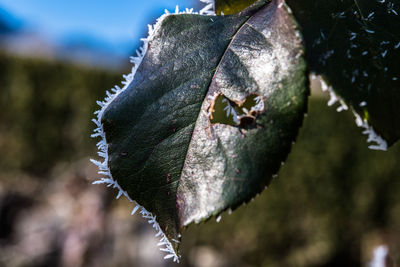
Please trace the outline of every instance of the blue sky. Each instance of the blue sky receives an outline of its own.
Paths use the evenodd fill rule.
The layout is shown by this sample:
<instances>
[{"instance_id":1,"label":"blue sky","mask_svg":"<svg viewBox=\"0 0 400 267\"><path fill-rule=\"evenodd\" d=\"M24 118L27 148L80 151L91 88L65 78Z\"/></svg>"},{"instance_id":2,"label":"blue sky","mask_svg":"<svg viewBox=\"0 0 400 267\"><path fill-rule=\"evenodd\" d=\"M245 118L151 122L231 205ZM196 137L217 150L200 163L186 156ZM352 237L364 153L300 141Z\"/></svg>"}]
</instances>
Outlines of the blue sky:
<instances>
[{"instance_id":1,"label":"blue sky","mask_svg":"<svg viewBox=\"0 0 400 267\"><path fill-rule=\"evenodd\" d=\"M192 7L199 4L197 0L105 0L0 0L0 6L18 18L23 20L28 28L33 30L50 39L57 40L64 39L72 35L89 36L101 40L115 48L118 52L131 51L133 47L137 45L140 38L147 33L147 24L152 22L152 20L162 14L165 8L172 11L178 3L181 8Z\"/></svg>"}]
</instances>

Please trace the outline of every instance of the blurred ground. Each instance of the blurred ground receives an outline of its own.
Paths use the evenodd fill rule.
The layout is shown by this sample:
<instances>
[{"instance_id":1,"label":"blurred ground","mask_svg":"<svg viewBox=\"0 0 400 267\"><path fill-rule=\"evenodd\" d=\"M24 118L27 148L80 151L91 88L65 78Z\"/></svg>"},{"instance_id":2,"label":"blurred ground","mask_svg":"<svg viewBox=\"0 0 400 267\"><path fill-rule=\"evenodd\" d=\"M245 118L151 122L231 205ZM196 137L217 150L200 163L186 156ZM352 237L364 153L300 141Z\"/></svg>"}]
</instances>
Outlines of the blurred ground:
<instances>
[{"instance_id":1,"label":"blurred ground","mask_svg":"<svg viewBox=\"0 0 400 267\"><path fill-rule=\"evenodd\" d=\"M91 184L97 177L96 168L89 163L89 157L95 157L95 141L88 138L94 126L90 121L95 107L95 101L104 97L104 92L122 79L121 74L129 71L129 66L117 73L49 60L19 58L1 53L0 58L0 163L0 266L176 266L162 259L163 255L156 247L157 241L153 228L137 215L129 216L132 206L124 199L114 200L115 191ZM399 265L400 215L400 144L396 145L387 152L369 151L360 130L355 125L351 112L338 113L325 105L327 101L319 93L310 99L309 113L292 152L280 173L267 190L248 205L244 205L230 215L223 213L221 223L216 223L214 218L204 224L189 227L183 234L181 266L362 266L371 259L373 247L384 244L388 246L391 259Z\"/></svg>"}]
</instances>

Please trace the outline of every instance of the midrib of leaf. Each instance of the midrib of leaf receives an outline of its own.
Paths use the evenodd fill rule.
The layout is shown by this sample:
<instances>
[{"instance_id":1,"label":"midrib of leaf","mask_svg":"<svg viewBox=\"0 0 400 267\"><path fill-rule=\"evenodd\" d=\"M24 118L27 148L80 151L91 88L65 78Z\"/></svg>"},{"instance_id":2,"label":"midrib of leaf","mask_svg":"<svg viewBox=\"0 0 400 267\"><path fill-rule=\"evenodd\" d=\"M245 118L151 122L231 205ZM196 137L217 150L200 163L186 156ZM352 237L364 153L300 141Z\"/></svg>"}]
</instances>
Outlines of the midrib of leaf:
<instances>
[{"instance_id":1,"label":"midrib of leaf","mask_svg":"<svg viewBox=\"0 0 400 267\"><path fill-rule=\"evenodd\" d=\"M192 178L191 177L190 171L202 170L202 164L209 163L207 160L203 161L196 161L196 151L193 149L197 148L202 149L201 144L199 147L199 140L210 141L210 140L203 137L200 139L196 138L194 141L192 137L189 147L189 150L192 150L186 153L185 165L180 173L184 173L185 175L184 179L181 177L178 189L178 198L177 202L178 204L182 203L183 207L178 210L179 214L180 224L182 226L186 226L194 222L198 223L199 222L206 220L211 216L220 214L223 211L229 208L235 208L254 197L257 193L261 192L264 188L264 186L259 187L258 182L262 180L245 179L249 181L246 185L253 190L250 194L250 191L244 192L238 186L237 191L231 187L233 191L227 192L221 191L221 194L227 196L227 198L223 200L219 198L220 202L216 203L211 201L216 200L218 199L213 197L208 198L205 195L203 199L201 196L202 192L207 193L203 190L212 190L210 192L219 192L222 187L215 191L213 188L207 188L201 186L207 186L207 182L209 181L213 184L212 174L204 174L206 175L203 183L201 185L202 174L196 175ZM289 19L288 24L291 26L281 28L277 25L283 25L281 24L276 24L281 17L280 8L287 8L287 6L283 6L282 1L271 1L271 10L267 12L262 15L269 19L265 21L266 25L271 24L272 28L271 30L274 31L278 29L291 29L288 27L296 27L295 21L293 19L290 15L290 11L286 10L281 13L286 15L285 19ZM246 19L236 32L234 36L225 50L223 56L219 62L218 67L218 71L220 65L224 62L223 59L228 51L232 51L232 55L236 57L235 51L240 43L236 42L234 47L232 47L232 42L239 40L244 41L239 37L253 35L246 30L245 35L240 35L241 30L242 32L243 27L248 26L247 29L256 30L255 32L261 34L264 39L270 41L270 39L256 28L253 27L256 25L251 25L250 22L253 17L258 15L259 10L249 18ZM218 82L215 83L209 86L208 95L210 96L214 96L213 92L214 93L222 93L226 96L233 97L232 99L236 98L228 92L230 87L219 87ZM256 150L248 150L248 147L244 146L239 149L242 149L240 153L246 155L241 158L241 162L246 162L247 166L252 165L253 162L248 162L245 157L253 153ZM201 119L201 124L199 124L199 117L197 118L196 127L203 125L203 127L214 127L206 122L205 123L206 118L204 114L199 114ZM272 175L271 176L277 172L276 165L272 160L267 162L268 168L271 167L268 171L268 175ZM286 159L280 154L272 158L276 160L280 162ZM218 158L227 163L231 160L230 156L226 157L222 157ZM204 98L209 101L203 101L203 110L210 102L209 97ZM200 198L204 201L199 204L192 206L196 201L196 195L198 200ZM220 72L216 71L211 82L212 83L219 79L219 77L215 78L215 75ZM218 177L224 177L228 180L232 177L222 175L219 172ZM199 134L204 131L199 128L197 131L195 128L195 134ZM229 167L231 169L224 169L224 174L227 170L232 175L233 168ZM240 195L241 193L243 197L239 196L233 200L232 198L236 193ZM262 22L258 20L262 17L260 16L252 22L260 23ZM221 156L227 153L222 146ZM246 143L253 139L237 140L239 142L245 141ZM218 136L216 141L219 147L221 145ZM195 187L198 179L201 187ZM256 83L254 88L260 88L260 84ZM216 154L210 154L211 158L218 155ZM242 93L246 94L246 90L244 87ZM295 39L294 35L287 35L292 37L292 40ZM220 126L227 129L231 126ZM203 188L202 191L197 191L197 188ZM206 208L207 205L213 207L212 209ZM269 10L269 6L261 10ZM255 168L249 168L252 169L248 172L253 174L251 170ZM294 48L296 45L296 41L293 44ZM234 160L235 164L240 162ZM271 44L273 48L274 46L273 41ZM219 179L215 179L219 182L222 181ZM211 162L210 167L214 166ZM193 194L189 191L194 190ZM294 65L290 66L295 69ZM240 90L241 89L236 89L232 91ZM272 98L276 97L271 94ZM275 144L271 146L275 148ZM257 161L258 165L261 161ZM295 60L291 61L288 62L295 62ZM191 145L194 148L190 149ZM234 135L231 136L235 139ZM290 74L294 74L291 71ZM271 113L267 116L269 116L273 113ZM274 134L270 135L274 137ZM202 147L206 149L208 147ZM190 164L186 164L187 161ZM301 79L298 80L300 83ZM252 177L257 177L253 175ZM187 195L188 189L189 193ZM231 48L232 50L228 50Z\"/></svg>"},{"instance_id":2,"label":"midrib of leaf","mask_svg":"<svg viewBox=\"0 0 400 267\"><path fill-rule=\"evenodd\" d=\"M248 22L257 12L253 12L255 13L253 14L246 19L238 29L233 36L231 40L227 46L223 54L220 59L208 86L208 88L205 92L205 97L208 95L210 86L214 80L215 76L218 72L227 52L237 36L243 28ZM194 134L194 126L193 128L190 140L187 145L185 154L186 156L183 164L182 165L180 172L180 177L178 181L177 187L178 189L181 180L182 174L182 170L183 170L185 166L185 162L187 161L188 151L192 143L193 138ZM198 115L194 125L196 125L200 115L201 109L203 103L202 103L198 111ZM203 102L206 100L204 98Z\"/></svg>"}]
</instances>

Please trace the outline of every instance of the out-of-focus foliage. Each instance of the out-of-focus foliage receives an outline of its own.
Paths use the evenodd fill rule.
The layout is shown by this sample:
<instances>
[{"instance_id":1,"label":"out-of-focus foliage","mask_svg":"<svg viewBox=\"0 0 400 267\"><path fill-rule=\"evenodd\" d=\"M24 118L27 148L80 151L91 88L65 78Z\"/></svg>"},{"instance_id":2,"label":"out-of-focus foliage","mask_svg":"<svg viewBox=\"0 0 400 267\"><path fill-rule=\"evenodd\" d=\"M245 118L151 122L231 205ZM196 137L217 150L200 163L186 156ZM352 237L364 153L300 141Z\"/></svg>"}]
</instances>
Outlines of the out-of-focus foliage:
<instances>
[{"instance_id":1,"label":"out-of-focus foliage","mask_svg":"<svg viewBox=\"0 0 400 267\"><path fill-rule=\"evenodd\" d=\"M90 119L95 108L95 100L103 97L105 88L110 88L119 83L121 79L120 74L63 63L36 59L24 59L0 53L0 152L0 169L11 171L21 169L39 174L45 174L58 160L66 160L85 155L93 146L95 141L89 138L93 126Z\"/></svg>"}]
</instances>

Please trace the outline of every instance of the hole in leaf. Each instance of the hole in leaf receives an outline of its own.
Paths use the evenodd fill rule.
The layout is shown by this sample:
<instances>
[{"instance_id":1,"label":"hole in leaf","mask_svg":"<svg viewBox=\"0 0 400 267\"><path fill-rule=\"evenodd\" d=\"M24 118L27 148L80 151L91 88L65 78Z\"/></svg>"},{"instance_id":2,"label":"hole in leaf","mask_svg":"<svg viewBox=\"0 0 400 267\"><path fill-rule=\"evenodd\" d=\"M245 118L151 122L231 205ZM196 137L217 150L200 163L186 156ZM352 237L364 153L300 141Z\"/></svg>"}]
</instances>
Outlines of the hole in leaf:
<instances>
[{"instance_id":1,"label":"hole in leaf","mask_svg":"<svg viewBox=\"0 0 400 267\"><path fill-rule=\"evenodd\" d=\"M262 97L256 94L252 94L246 97L244 100L240 101L231 100L219 93L211 104L208 110L209 117L212 124L216 124L217 123L244 128L256 125L256 116L264 111L264 102Z\"/></svg>"}]
</instances>

